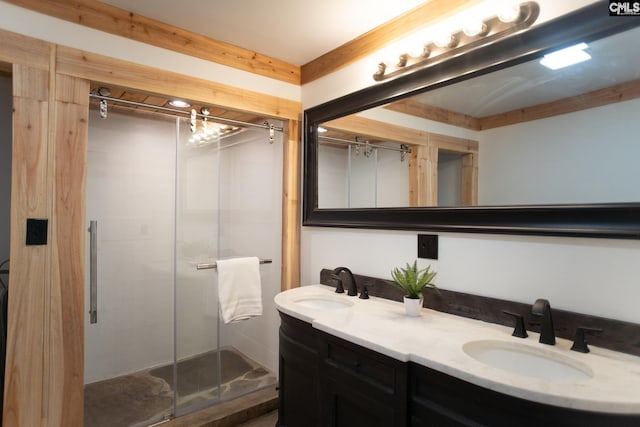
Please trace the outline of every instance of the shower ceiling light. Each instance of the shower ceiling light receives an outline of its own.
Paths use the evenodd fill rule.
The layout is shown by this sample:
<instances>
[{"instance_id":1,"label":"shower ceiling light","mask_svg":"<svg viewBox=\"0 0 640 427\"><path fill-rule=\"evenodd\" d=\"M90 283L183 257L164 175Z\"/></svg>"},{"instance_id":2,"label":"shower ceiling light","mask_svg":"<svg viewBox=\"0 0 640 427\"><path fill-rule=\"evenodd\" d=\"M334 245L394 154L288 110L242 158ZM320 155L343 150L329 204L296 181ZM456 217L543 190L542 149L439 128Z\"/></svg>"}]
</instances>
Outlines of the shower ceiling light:
<instances>
[{"instance_id":1,"label":"shower ceiling light","mask_svg":"<svg viewBox=\"0 0 640 427\"><path fill-rule=\"evenodd\" d=\"M191 106L191 104L183 100L181 100L175 99L177 100L173 100L169 101L169 104L175 107L182 108L187 108Z\"/></svg>"},{"instance_id":2,"label":"shower ceiling light","mask_svg":"<svg viewBox=\"0 0 640 427\"><path fill-rule=\"evenodd\" d=\"M539 5L533 0L516 5L509 1L507 9L503 8L490 14L480 14L489 17L484 19L470 19L473 15L467 12L465 17L461 16L455 17L449 22L449 27L454 26L454 31L447 31L441 24L439 29L433 29L430 37L423 35L423 42L416 41L416 34L410 35L411 43L399 42L382 50L384 58L377 62L377 70L373 75L374 80L379 81L424 68L435 62L488 44L529 27L535 22L539 14ZM405 46L400 50L396 50L396 46Z\"/></svg>"}]
</instances>

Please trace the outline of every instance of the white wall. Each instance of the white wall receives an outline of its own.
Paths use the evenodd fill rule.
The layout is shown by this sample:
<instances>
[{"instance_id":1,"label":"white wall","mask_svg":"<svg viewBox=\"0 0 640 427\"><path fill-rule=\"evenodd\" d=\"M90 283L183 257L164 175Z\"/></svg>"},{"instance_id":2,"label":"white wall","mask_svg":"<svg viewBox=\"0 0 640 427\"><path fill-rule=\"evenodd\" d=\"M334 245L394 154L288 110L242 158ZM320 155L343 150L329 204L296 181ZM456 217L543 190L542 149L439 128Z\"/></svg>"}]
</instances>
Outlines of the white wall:
<instances>
[{"instance_id":1,"label":"white wall","mask_svg":"<svg viewBox=\"0 0 640 427\"><path fill-rule=\"evenodd\" d=\"M386 207L409 206L409 196L408 191L400 191L409 188L409 154L406 155L404 161L401 161L401 154L397 151L378 149L378 166L377 177L378 181L377 188L378 192L377 201L377 207ZM398 148L397 144L393 144L394 148Z\"/></svg>"},{"instance_id":2,"label":"white wall","mask_svg":"<svg viewBox=\"0 0 640 427\"><path fill-rule=\"evenodd\" d=\"M348 150L344 147L336 147L324 144L319 146L318 153L318 164L323 166L318 168L318 188L330 189L330 191L318 191L318 205L327 208L341 208L347 206L348 202Z\"/></svg>"},{"instance_id":3,"label":"white wall","mask_svg":"<svg viewBox=\"0 0 640 427\"><path fill-rule=\"evenodd\" d=\"M590 203L640 201L640 169L636 163L640 155L640 146L637 142L637 118L640 114L640 100L637 99L553 117L479 132L479 205L519 204Z\"/></svg>"},{"instance_id":4,"label":"white wall","mask_svg":"<svg viewBox=\"0 0 640 427\"><path fill-rule=\"evenodd\" d=\"M419 266L433 265L438 274L435 281L438 286L447 289L533 304L536 298L548 298L553 307L639 323L640 316L636 306L640 296L638 281L640 274L640 241L487 235L439 233L439 260L419 260ZM302 238L303 284L318 283L320 269L347 265L355 273L390 279L390 269L416 259L417 232L404 231L325 229L304 226Z\"/></svg>"},{"instance_id":5,"label":"white wall","mask_svg":"<svg viewBox=\"0 0 640 427\"><path fill-rule=\"evenodd\" d=\"M12 126L11 122L12 118L12 79L6 76L0 75L0 263L9 258L10 220L10 201L11 179L11 164Z\"/></svg>"},{"instance_id":6,"label":"white wall","mask_svg":"<svg viewBox=\"0 0 640 427\"><path fill-rule=\"evenodd\" d=\"M442 151L438 153L438 169L437 173L438 195L438 206L460 206L462 202L462 156L458 154L447 153Z\"/></svg>"},{"instance_id":7,"label":"white wall","mask_svg":"<svg viewBox=\"0 0 640 427\"><path fill-rule=\"evenodd\" d=\"M367 158L364 153L364 147L361 147L357 155L354 146L351 150L351 155L347 154L351 172L348 179L349 185L349 203L347 206L352 208L375 207L377 199L377 153L373 149Z\"/></svg>"}]
</instances>

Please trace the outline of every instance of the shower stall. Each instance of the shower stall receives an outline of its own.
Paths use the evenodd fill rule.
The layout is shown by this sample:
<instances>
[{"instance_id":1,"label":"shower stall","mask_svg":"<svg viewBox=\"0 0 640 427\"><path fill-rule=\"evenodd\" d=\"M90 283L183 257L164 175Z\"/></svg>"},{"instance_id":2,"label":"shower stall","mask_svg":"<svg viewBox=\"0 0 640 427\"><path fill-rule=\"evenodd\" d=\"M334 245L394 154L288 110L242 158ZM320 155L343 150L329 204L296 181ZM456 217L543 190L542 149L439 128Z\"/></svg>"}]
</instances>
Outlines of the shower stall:
<instances>
[{"instance_id":1,"label":"shower stall","mask_svg":"<svg viewBox=\"0 0 640 427\"><path fill-rule=\"evenodd\" d=\"M86 203L87 225L85 355L85 427L143 426L186 414L277 383L277 317L272 300L280 288L282 154L282 133L253 127L216 125L213 121L126 109L112 109L106 118L96 110L90 111ZM273 261L260 266L264 315L237 323L223 324L219 316L216 269L197 269L223 258L253 256ZM205 127L220 126L224 131L222 136L204 136Z\"/></svg>"}]
</instances>

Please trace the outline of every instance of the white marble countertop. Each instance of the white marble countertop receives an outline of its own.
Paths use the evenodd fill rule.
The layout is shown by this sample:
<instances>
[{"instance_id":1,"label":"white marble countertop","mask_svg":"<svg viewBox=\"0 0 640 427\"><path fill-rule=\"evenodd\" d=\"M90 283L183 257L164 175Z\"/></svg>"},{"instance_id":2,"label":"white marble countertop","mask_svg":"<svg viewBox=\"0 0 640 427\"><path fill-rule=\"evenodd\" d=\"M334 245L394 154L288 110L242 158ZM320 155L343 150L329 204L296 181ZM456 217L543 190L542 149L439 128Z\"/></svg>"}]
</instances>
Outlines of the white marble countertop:
<instances>
[{"instance_id":1,"label":"white marble countertop","mask_svg":"<svg viewBox=\"0 0 640 427\"><path fill-rule=\"evenodd\" d=\"M523 339L511 336L513 328L461 317L423 308L419 317L405 316L402 303L374 297L366 300L335 293L333 287L322 285L309 285L279 293L275 298L277 310L309 323L315 328L401 361L411 361L492 390L532 401L563 407L591 411L626 414L640 414L640 357L591 346L591 352L586 354L570 351L572 342L558 338L555 346L540 344L537 333L529 332L529 338ZM545 353L549 357L566 361L592 374L591 378L579 381L571 380L547 380L511 372L480 362L463 351L463 345L469 341L488 340L505 342L507 346L529 346L532 351ZM308 298L337 298L350 304L343 308L325 309L306 307L296 302Z\"/></svg>"}]
</instances>

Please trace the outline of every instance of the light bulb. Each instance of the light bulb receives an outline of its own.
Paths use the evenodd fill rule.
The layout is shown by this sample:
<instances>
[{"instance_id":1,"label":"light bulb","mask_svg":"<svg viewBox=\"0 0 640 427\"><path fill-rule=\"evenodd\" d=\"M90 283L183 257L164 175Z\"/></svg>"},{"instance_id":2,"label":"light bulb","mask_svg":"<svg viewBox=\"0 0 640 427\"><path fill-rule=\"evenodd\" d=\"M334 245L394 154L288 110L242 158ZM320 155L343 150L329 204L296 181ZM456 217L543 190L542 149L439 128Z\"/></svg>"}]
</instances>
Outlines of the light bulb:
<instances>
[{"instance_id":1,"label":"light bulb","mask_svg":"<svg viewBox=\"0 0 640 427\"><path fill-rule=\"evenodd\" d=\"M457 39L449 32L440 32L435 36L433 41L437 46L442 48L449 47L454 47L457 43Z\"/></svg>"},{"instance_id":2,"label":"light bulb","mask_svg":"<svg viewBox=\"0 0 640 427\"><path fill-rule=\"evenodd\" d=\"M515 21L519 19L520 13L520 6L510 2L501 6L497 16L500 21L506 23L510 23Z\"/></svg>"},{"instance_id":3,"label":"light bulb","mask_svg":"<svg viewBox=\"0 0 640 427\"><path fill-rule=\"evenodd\" d=\"M182 108L186 108L191 106L191 104L183 100L176 100L178 99L169 101L169 104L175 107Z\"/></svg>"},{"instance_id":4,"label":"light bulb","mask_svg":"<svg viewBox=\"0 0 640 427\"><path fill-rule=\"evenodd\" d=\"M481 21L477 20L468 20L463 26L462 30L468 37L473 37L486 34L488 31L488 26Z\"/></svg>"}]
</instances>

